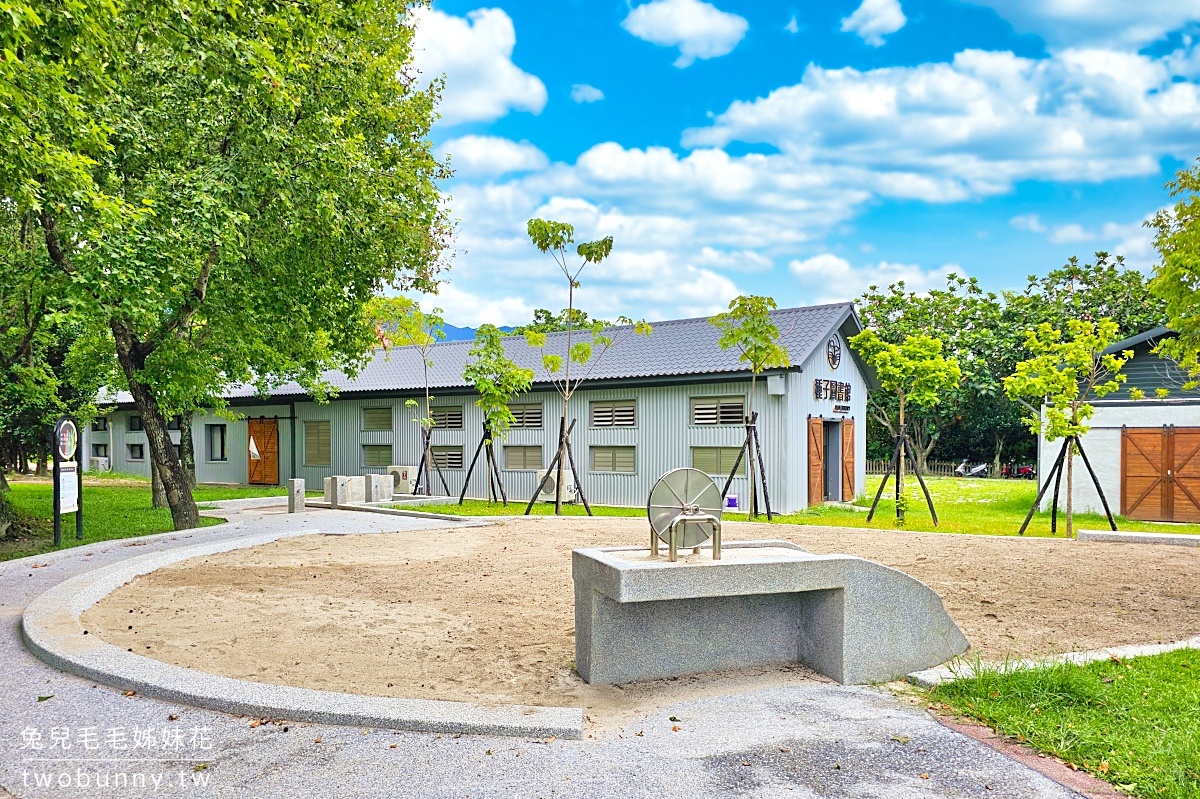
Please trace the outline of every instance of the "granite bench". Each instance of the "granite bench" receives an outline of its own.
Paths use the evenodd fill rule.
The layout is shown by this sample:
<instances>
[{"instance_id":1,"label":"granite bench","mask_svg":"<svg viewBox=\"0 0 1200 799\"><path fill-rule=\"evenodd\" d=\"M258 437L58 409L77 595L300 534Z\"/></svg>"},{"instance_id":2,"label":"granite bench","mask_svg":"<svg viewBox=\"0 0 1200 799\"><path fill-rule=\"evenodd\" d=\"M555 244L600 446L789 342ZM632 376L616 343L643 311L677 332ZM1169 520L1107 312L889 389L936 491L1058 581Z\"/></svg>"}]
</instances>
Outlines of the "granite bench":
<instances>
[{"instance_id":1,"label":"granite bench","mask_svg":"<svg viewBox=\"0 0 1200 799\"><path fill-rule=\"evenodd\" d=\"M576 671L589 683L620 684L735 668L800 663L843 684L882 683L944 662L968 649L968 640L946 612L939 596L924 584L902 572L865 559L846 555L814 555L785 540L725 543L722 560L712 560L708 553L684 555L676 564L652 556L645 547L575 549L572 564L575 591Z\"/></svg>"}]
</instances>

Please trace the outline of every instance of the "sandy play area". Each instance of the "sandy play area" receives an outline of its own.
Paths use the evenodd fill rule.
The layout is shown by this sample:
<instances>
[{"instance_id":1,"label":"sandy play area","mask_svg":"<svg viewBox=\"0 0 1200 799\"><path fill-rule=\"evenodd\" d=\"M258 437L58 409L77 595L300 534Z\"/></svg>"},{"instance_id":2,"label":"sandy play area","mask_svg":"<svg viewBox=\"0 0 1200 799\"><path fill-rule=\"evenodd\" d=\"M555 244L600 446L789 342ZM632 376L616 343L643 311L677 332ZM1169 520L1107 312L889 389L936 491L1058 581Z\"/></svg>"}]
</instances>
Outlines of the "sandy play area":
<instances>
[{"instance_id":1,"label":"sandy play area","mask_svg":"<svg viewBox=\"0 0 1200 799\"><path fill-rule=\"evenodd\" d=\"M812 678L803 668L761 670L620 688L587 686L574 674L573 599L569 550L579 547L644 543L646 523L638 519L531 519L488 526L360 536L307 536L176 564L139 578L118 590L83 616L86 628L111 643L174 664L243 679L373 695L582 706L601 716L700 693ZM978 652L988 659L1123 644L1176 640L1200 634L1200 548L1081 543L1047 539L927 534L773 525L736 524L726 527L726 541L784 537L813 552L855 554L901 569L933 587Z\"/></svg>"}]
</instances>

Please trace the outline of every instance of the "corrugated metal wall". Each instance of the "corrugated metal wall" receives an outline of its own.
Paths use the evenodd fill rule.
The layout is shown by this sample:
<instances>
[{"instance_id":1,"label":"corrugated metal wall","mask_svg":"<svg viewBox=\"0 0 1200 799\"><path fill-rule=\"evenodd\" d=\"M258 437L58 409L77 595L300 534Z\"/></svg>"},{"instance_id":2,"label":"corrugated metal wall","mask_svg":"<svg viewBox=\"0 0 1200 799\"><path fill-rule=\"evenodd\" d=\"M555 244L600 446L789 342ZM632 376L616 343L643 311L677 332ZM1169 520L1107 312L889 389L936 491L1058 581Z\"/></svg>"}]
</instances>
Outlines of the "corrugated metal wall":
<instances>
[{"instance_id":1,"label":"corrugated metal wall","mask_svg":"<svg viewBox=\"0 0 1200 799\"><path fill-rule=\"evenodd\" d=\"M742 425L699 426L690 424L690 399L699 396L749 395L750 380L578 391L572 399L570 416L578 420L571 441L588 500L599 505L642 506L654 482L664 473L692 463L691 447L738 447L746 436ZM785 373L782 396L769 394L767 374L759 378L752 407L760 413L759 427L773 510L786 513L802 509L807 505L807 416L856 419L856 484L860 493L865 489L866 386L843 344L843 361L836 371L828 366L823 345L800 370ZM420 458L420 426L415 420L423 410L405 406L406 396L374 399L336 399L326 404L299 401L295 405L295 476L303 478L311 489L320 489L324 478L335 474L356 475L386 470L364 466L362 445L391 445L393 464L416 466ZM198 413L193 423L197 460L199 482L246 483L248 472L246 418L278 418L281 483L291 477L293 431L288 404L239 409L245 415L235 421ZM509 499L526 502L540 478L538 470L504 470L503 445L542 446L543 468L553 456L562 401L557 393L542 392L519 396L514 402L541 402L544 424L538 429L516 428L494 446ZM463 409L463 429L435 429L433 446L462 446L464 468L442 470L453 496L462 489L467 467L482 435L482 414L474 404L474 395L441 393L434 399L433 406L457 406ZM149 476L148 462L129 462L127 443L145 443L143 432L127 432L129 411L111 413L113 444L111 455L114 470ZM636 427L591 428L589 424L589 403L594 400L635 399ZM629 474L591 472L590 446L635 446L636 472ZM318 420L330 422L331 464L305 464L305 422ZM812 382L816 379L839 380L853 385L850 414L833 414L833 401L813 399ZM215 462L208 459L207 424L227 425L227 461ZM392 409L392 430L364 431L364 408ZM472 475L468 496L482 499L488 489L481 458ZM745 508L749 497L744 471L729 488ZM435 493L442 487L434 474Z\"/></svg>"}]
</instances>

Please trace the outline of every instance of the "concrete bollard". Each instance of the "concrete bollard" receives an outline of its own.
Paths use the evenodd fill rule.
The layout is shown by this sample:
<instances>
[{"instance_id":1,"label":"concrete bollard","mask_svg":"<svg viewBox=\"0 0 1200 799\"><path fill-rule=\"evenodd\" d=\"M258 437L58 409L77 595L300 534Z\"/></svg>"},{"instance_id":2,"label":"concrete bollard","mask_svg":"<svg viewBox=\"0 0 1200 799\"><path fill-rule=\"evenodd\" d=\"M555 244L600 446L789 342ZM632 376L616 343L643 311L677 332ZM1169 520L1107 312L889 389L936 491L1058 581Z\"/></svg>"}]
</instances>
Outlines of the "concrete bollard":
<instances>
[{"instance_id":1,"label":"concrete bollard","mask_svg":"<svg viewBox=\"0 0 1200 799\"><path fill-rule=\"evenodd\" d=\"M372 503L388 502L392 500L394 488L394 478L391 473L385 474L371 474L365 476L365 502Z\"/></svg>"},{"instance_id":2,"label":"concrete bollard","mask_svg":"<svg viewBox=\"0 0 1200 799\"><path fill-rule=\"evenodd\" d=\"M290 479L288 482L288 513L295 513L304 512L305 508L305 479Z\"/></svg>"}]
</instances>

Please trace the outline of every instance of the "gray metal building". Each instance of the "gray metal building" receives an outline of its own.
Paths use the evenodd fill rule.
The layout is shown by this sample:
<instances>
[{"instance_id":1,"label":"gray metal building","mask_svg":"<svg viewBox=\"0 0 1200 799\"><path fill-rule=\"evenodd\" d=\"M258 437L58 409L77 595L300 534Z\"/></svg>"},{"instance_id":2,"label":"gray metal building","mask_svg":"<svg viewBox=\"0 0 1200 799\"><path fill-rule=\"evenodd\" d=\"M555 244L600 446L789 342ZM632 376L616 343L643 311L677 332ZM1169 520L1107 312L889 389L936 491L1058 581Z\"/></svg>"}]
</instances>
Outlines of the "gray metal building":
<instances>
[{"instance_id":1,"label":"gray metal building","mask_svg":"<svg viewBox=\"0 0 1200 799\"><path fill-rule=\"evenodd\" d=\"M719 477L727 475L746 432L741 418L750 405L750 374L736 352L720 350L717 330L704 318L657 322L650 337L635 336L630 328L613 328L614 346L597 361L571 402L570 417L577 419L572 444L588 501L601 505L641 506L658 476L679 466L694 466ZM421 357L413 347L379 350L359 375L325 374L338 396L326 403L314 402L298 384L283 385L263 399L246 386L230 392L228 401L238 420L197 413L192 424L199 482L281 484L293 476L319 487L326 476L383 473L388 465L416 466L421 454L419 412L405 402L424 398ZM757 413L773 509L788 513L822 501L849 499L864 490L867 369L846 342L862 328L851 303L777 310L773 315L793 365L759 377L752 407ZM528 499L554 454L561 401L541 363L541 355L516 336L505 341L509 358L535 371L534 387L511 404L519 422L495 449L509 498ZM462 374L472 342L436 343L430 351L434 454L455 496L462 489L466 469L482 435L482 415ZM130 397L124 393L107 416L85 431L84 450L121 473L150 473L145 437ZM487 489L484 471L477 465L466 494L484 498ZM729 490L746 505L748 480L740 475ZM550 334L546 351L565 353L565 334Z\"/></svg>"}]
</instances>

